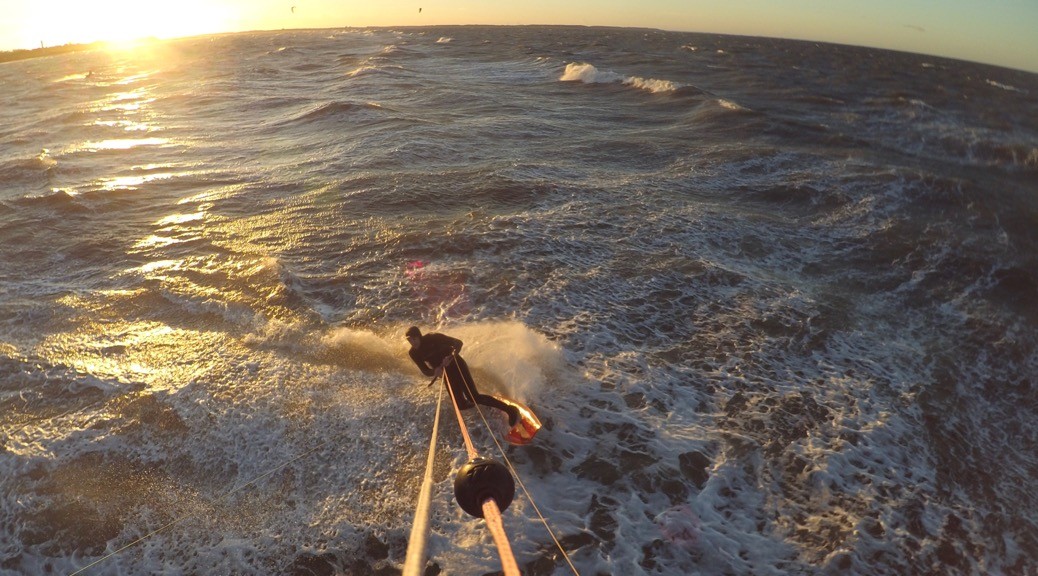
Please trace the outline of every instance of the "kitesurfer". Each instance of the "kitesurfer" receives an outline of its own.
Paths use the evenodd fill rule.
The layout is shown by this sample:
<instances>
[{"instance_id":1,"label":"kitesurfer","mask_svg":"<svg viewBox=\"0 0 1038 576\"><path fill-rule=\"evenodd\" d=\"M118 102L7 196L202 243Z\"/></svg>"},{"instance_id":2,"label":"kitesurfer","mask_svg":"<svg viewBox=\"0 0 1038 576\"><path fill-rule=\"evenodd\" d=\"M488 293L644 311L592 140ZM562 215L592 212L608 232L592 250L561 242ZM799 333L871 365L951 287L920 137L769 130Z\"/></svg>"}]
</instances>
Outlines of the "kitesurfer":
<instances>
[{"instance_id":1,"label":"kitesurfer","mask_svg":"<svg viewBox=\"0 0 1038 576\"><path fill-rule=\"evenodd\" d=\"M466 363L460 354L463 343L457 339L443 334L435 333L422 334L419 327L413 326L407 330L405 335L411 346L408 354L424 375L439 378L445 371L448 384L461 409L467 409L474 406L474 402L504 411L509 417L509 426L515 426L519 418L519 410L515 407L507 404L492 396L479 393Z\"/></svg>"}]
</instances>

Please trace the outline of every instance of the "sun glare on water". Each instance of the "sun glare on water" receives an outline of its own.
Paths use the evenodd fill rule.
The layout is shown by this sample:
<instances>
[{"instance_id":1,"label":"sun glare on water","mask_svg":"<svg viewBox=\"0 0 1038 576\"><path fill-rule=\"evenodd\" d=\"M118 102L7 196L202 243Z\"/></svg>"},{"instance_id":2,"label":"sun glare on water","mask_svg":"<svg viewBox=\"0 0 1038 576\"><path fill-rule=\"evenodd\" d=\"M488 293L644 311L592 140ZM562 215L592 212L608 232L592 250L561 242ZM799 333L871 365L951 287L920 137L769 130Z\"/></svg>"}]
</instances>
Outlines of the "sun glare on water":
<instances>
[{"instance_id":1,"label":"sun glare on water","mask_svg":"<svg viewBox=\"0 0 1038 576\"><path fill-rule=\"evenodd\" d=\"M56 0L58 1L33 3L30 29L22 31L27 40L51 45L105 41L114 49L130 49L140 46L140 39L157 38L161 39L229 31L237 18L228 6L220 2L201 0L180 0L173 2L140 2L136 0L106 0L87 2L80 0Z\"/></svg>"}]
</instances>

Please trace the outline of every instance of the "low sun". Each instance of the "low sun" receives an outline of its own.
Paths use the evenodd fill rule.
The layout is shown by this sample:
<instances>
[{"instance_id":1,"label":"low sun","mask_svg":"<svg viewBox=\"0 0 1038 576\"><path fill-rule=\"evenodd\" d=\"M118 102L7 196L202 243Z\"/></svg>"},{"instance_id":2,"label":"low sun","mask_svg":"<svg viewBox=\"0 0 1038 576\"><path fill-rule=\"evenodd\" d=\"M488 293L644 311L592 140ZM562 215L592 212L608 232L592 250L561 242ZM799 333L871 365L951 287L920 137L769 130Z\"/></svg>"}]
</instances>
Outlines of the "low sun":
<instances>
[{"instance_id":1,"label":"low sun","mask_svg":"<svg viewBox=\"0 0 1038 576\"><path fill-rule=\"evenodd\" d=\"M142 38L169 38L226 31L231 25L235 16L224 3L207 0L179 0L168 2L141 2L137 0L105 0L85 2L81 0L54 0L34 3L32 18L32 32L39 36L39 42L49 45L101 41L123 43Z\"/></svg>"}]
</instances>

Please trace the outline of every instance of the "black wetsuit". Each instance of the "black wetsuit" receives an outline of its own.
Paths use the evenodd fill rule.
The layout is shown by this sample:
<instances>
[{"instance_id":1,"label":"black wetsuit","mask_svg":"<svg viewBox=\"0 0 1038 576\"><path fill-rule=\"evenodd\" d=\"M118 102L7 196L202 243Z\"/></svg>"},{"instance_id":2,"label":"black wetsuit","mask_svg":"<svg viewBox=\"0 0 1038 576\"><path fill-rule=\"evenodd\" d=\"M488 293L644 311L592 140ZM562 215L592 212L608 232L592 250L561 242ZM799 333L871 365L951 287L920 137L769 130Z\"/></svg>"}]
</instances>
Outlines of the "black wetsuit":
<instances>
[{"instance_id":1,"label":"black wetsuit","mask_svg":"<svg viewBox=\"0 0 1038 576\"><path fill-rule=\"evenodd\" d=\"M424 374L431 377L435 374L435 368L442 365L443 360L453 354L454 359L444 370L447 382L457 401L459 408L464 409L472 408L477 403L504 411L510 418L512 424L518 412L512 407L491 396L479 393L466 363L459 353L463 344L460 340L438 333L429 333L421 336L419 346L410 348L409 355Z\"/></svg>"}]
</instances>

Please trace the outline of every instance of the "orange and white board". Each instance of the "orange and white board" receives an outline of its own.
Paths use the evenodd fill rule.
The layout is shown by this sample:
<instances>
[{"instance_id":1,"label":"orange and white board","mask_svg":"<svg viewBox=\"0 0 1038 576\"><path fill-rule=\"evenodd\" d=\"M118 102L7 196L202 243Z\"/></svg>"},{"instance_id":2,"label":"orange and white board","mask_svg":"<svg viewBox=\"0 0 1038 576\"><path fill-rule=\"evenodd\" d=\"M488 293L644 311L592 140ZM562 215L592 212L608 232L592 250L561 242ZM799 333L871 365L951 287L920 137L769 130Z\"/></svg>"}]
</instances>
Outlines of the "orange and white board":
<instances>
[{"instance_id":1,"label":"orange and white board","mask_svg":"<svg viewBox=\"0 0 1038 576\"><path fill-rule=\"evenodd\" d=\"M519 419L515 426L512 426L505 435L505 439L510 443L514 445L522 445L529 444L540 429L542 425L538 418L530 408L518 402L504 398L497 398L501 401L515 407L519 410Z\"/></svg>"}]
</instances>

